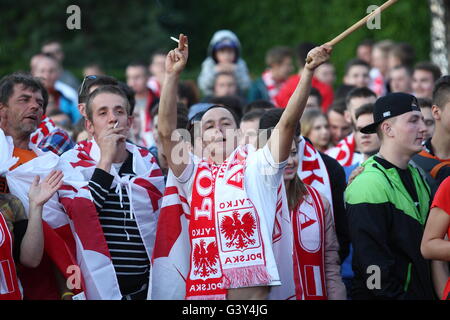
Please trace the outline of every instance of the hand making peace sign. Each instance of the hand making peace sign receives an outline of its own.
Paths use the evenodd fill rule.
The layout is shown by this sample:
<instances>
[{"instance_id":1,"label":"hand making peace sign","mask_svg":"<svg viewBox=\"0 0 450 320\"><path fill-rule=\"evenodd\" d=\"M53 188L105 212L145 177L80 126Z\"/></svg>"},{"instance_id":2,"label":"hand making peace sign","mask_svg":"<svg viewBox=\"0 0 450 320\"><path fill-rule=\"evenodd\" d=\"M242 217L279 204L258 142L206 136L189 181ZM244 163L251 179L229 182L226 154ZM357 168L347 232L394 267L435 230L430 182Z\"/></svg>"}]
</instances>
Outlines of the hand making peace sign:
<instances>
[{"instance_id":1,"label":"hand making peace sign","mask_svg":"<svg viewBox=\"0 0 450 320\"><path fill-rule=\"evenodd\" d=\"M188 37L180 33L179 37L179 41L178 48L171 50L168 54L166 58L165 67L167 74L172 74L179 75L184 69L186 65L188 58Z\"/></svg>"}]
</instances>

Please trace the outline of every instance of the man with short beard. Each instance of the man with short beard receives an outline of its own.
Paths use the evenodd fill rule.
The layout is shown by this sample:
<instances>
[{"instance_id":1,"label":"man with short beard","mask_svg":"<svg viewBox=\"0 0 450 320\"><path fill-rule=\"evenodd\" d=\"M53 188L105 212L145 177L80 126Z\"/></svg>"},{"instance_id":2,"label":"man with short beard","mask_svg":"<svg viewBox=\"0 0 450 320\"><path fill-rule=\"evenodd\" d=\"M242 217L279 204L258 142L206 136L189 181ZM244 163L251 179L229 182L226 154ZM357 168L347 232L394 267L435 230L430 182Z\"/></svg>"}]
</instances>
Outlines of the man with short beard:
<instances>
[{"instance_id":1,"label":"man with short beard","mask_svg":"<svg viewBox=\"0 0 450 320\"><path fill-rule=\"evenodd\" d=\"M34 170L41 169L42 163L38 160L47 157L53 160L56 156L49 152L43 154L31 140L31 136L40 125L42 117L46 110L48 99L48 94L41 82L27 74L16 73L5 77L0 82L0 128L6 137L11 138L12 145L7 146L8 142L2 145L2 152L4 156L18 157L18 161L10 167L8 171L14 171L16 175L22 165L35 165ZM65 273L56 271L55 264L49 256L46 244L46 251L40 264L37 268L19 268L19 274L24 290L24 299L37 300L57 300L66 293L72 294L65 286L65 282L61 275L68 277ZM0 193L9 193L13 185L8 186L5 177L0 177ZM59 247L62 256L65 248ZM10 156L7 151L12 152Z\"/></svg>"}]
</instances>

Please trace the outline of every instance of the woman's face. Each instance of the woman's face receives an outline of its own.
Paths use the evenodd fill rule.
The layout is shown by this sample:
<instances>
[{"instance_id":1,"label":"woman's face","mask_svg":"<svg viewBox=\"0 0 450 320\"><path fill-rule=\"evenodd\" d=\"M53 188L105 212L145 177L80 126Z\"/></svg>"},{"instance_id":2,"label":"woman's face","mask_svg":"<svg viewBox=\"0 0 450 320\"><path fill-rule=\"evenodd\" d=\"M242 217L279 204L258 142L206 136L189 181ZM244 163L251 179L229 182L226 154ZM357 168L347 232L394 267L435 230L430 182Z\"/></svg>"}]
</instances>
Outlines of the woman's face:
<instances>
[{"instance_id":1,"label":"woman's face","mask_svg":"<svg viewBox=\"0 0 450 320\"><path fill-rule=\"evenodd\" d=\"M299 163L299 159L297 142L294 140L292 144L291 151L289 155L287 164L284 170L284 174L283 177L285 181L290 181L294 179L298 169Z\"/></svg>"},{"instance_id":2,"label":"woman's face","mask_svg":"<svg viewBox=\"0 0 450 320\"><path fill-rule=\"evenodd\" d=\"M318 117L315 119L311 130L308 136L308 137L316 148L322 150L327 148L330 141L330 132L328 123L326 118L322 115L322 116Z\"/></svg>"}]
</instances>

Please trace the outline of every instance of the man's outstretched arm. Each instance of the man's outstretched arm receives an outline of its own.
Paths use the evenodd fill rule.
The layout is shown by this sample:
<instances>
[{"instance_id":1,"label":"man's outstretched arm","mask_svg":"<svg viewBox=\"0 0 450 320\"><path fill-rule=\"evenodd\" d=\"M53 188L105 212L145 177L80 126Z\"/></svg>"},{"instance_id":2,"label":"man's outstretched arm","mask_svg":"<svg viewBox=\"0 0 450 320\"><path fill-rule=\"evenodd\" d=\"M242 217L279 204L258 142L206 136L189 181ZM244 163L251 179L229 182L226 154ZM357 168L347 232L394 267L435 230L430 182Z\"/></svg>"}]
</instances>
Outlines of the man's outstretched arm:
<instances>
[{"instance_id":1,"label":"man's outstretched arm","mask_svg":"<svg viewBox=\"0 0 450 320\"><path fill-rule=\"evenodd\" d=\"M286 108L282 116L270 138L268 144L270 150L273 158L276 163L282 162L288 158L290 152L295 130L299 122L305 108L307 100L310 94L311 84L315 69L320 65L329 60L332 49L332 47L327 45L323 45L315 48L307 55L311 58L311 61L305 65L302 74L301 79L290 99Z\"/></svg>"},{"instance_id":2,"label":"man's outstretched arm","mask_svg":"<svg viewBox=\"0 0 450 320\"><path fill-rule=\"evenodd\" d=\"M180 33L178 48L170 51L166 58L165 67L166 71L160 99L158 114L158 132L164 153L166 155L169 167L173 172L175 176L179 177L183 172L189 160L189 156L187 148L183 148L183 152L176 152L176 160L171 152L179 142L177 141L172 141L172 133L176 130L177 120L177 95L179 78L186 65L188 58L188 38Z\"/></svg>"}]
</instances>

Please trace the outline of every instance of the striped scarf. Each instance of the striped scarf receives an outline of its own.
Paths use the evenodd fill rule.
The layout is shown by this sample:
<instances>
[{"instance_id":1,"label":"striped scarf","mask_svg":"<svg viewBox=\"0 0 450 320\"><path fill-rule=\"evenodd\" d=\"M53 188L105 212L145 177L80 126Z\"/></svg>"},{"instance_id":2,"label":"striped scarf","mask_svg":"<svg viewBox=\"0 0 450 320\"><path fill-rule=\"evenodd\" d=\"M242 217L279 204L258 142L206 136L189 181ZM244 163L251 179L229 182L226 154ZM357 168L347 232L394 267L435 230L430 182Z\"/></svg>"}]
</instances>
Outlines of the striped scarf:
<instances>
[{"instance_id":1,"label":"striped scarf","mask_svg":"<svg viewBox=\"0 0 450 320\"><path fill-rule=\"evenodd\" d=\"M262 77L261 77L264 83L271 101L271 102L275 104L275 97L278 93L283 83L278 83L273 79L272 72L271 70L267 70L263 72Z\"/></svg>"}]
</instances>

